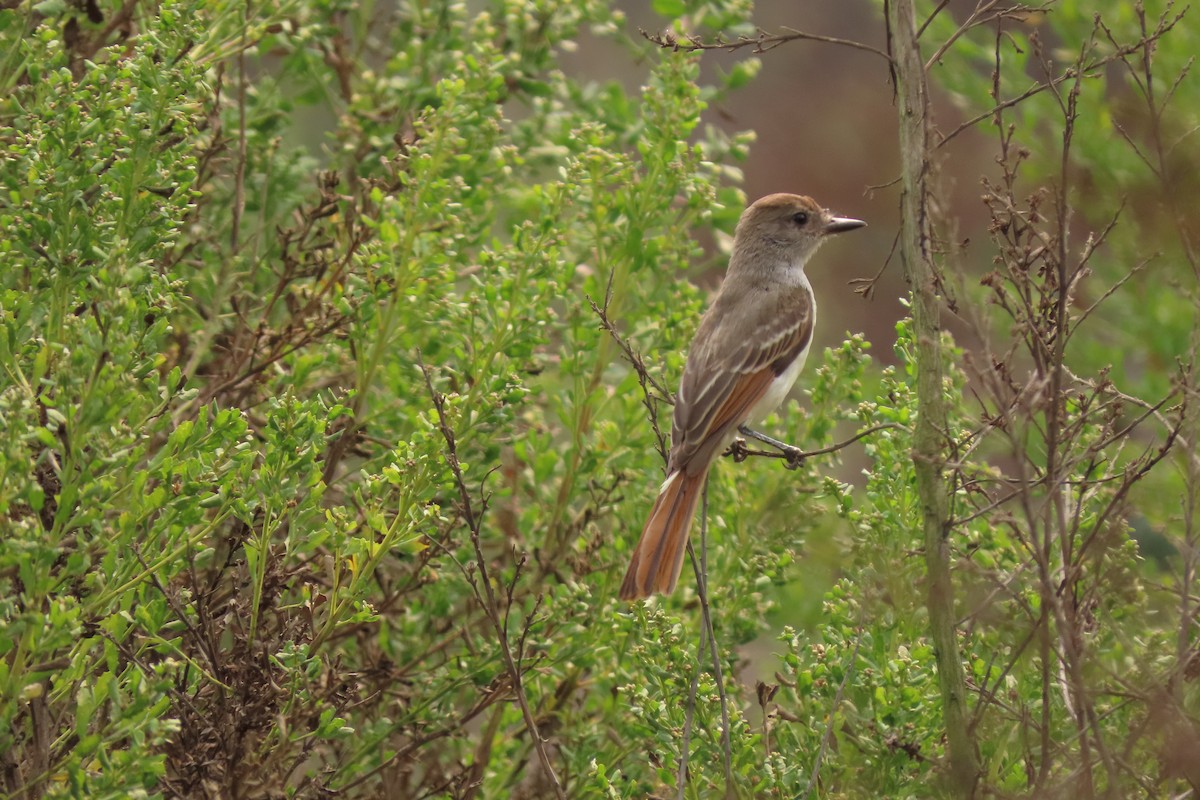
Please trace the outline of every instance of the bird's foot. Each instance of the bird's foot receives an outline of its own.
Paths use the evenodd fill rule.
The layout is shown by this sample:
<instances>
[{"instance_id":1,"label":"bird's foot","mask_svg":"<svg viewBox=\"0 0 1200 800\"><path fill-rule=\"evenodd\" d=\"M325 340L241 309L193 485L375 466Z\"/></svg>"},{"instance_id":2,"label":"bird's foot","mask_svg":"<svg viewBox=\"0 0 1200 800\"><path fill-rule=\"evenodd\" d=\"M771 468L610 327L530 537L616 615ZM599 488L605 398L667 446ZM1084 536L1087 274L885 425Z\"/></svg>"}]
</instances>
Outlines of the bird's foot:
<instances>
[{"instance_id":1,"label":"bird's foot","mask_svg":"<svg viewBox=\"0 0 1200 800\"><path fill-rule=\"evenodd\" d=\"M729 456L737 463L744 462L753 452L748 448L744 439L740 437L736 437L730 444L725 454Z\"/></svg>"},{"instance_id":2,"label":"bird's foot","mask_svg":"<svg viewBox=\"0 0 1200 800\"><path fill-rule=\"evenodd\" d=\"M786 468L794 470L801 466L805 457L805 453L801 449L761 433L743 425L738 428L739 432L745 436L755 439L780 451L785 461ZM744 440L736 439L734 444L731 448L734 452L734 458L739 461L744 460L748 454Z\"/></svg>"}]
</instances>

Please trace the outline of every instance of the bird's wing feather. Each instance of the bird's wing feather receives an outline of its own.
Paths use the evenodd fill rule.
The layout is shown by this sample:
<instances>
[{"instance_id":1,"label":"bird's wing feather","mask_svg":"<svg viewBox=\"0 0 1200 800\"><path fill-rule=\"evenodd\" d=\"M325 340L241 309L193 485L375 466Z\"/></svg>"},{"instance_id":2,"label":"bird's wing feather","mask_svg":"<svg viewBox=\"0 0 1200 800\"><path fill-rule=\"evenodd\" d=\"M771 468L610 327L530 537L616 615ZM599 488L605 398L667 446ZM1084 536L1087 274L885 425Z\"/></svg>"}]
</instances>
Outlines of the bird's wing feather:
<instances>
[{"instance_id":1,"label":"bird's wing feather","mask_svg":"<svg viewBox=\"0 0 1200 800\"><path fill-rule=\"evenodd\" d=\"M782 292L774 296L774 302L737 303L738 309L745 309L755 318L746 320L735 320L725 313L719 298L702 322L685 369L675 409L669 471L690 467L689 472L705 468L737 426L742 424L777 376L806 348L812 336L813 320L811 293L805 288L790 292ZM744 331L754 331L754 336L745 336Z\"/></svg>"}]
</instances>

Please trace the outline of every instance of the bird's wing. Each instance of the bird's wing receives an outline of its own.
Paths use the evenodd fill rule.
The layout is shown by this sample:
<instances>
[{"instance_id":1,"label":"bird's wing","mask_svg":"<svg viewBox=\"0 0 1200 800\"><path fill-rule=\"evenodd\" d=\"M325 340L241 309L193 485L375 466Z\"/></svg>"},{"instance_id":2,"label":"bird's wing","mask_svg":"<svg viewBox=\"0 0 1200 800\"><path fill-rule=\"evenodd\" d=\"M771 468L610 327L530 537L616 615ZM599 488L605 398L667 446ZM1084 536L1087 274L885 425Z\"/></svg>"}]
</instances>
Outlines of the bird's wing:
<instances>
[{"instance_id":1,"label":"bird's wing","mask_svg":"<svg viewBox=\"0 0 1200 800\"><path fill-rule=\"evenodd\" d=\"M780 293L756 303L743 296L739 302L720 304L720 298L703 320L688 358L675 408L669 472L685 468L690 472L705 468L736 428L743 423L774 381L807 348L812 336L814 318L811 294L807 287ZM739 318L729 315L732 308Z\"/></svg>"}]
</instances>

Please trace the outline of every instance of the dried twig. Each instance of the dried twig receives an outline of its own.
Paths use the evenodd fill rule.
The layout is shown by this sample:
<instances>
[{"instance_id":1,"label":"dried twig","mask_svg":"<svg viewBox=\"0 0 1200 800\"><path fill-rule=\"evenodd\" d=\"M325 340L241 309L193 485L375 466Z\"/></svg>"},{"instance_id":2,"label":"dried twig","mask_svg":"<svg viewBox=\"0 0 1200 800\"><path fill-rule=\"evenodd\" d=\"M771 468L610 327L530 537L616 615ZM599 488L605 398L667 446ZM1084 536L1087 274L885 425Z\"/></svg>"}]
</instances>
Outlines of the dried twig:
<instances>
[{"instance_id":1,"label":"dried twig","mask_svg":"<svg viewBox=\"0 0 1200 800\"><path fill-rule=\"evenodd\" d=\"M470 538L475 557L475 567L478 571L478 579L471 578L470 582L477 599L483 607L496 637L504 664L527 729L532 737L537 757L559 800L565 800L566 796L551 762L523 686L521 668L514 656L507 638L506 621L502 616L481 542L481 515L474 510L471 494L459 463L455 433L448 422L445 411L445 397L434 387L431 373L418 354L417 363L421 370L438 418L438 428L446 444L445 457L454 477L461 505L461 511L470 531Z\"/></svg>"},{"instance_id":2,"label":"dried twig","mask_svg":"<svg viewBox=\"0 0 1200 800\"><path fill-rule=\"evenodd\" d=\"M851 279L848 283L853 289L853 291L869 301L872 297L877 283L889 266L894 255L899 241L899 231L897 231L888 254L884 262L875 275L869 278L860 277Z\"/></svg>"},{"instance_id":3,"label":"dried twig","mask_svg":"<svg viewBox=\"0 0 1200 800\"><path fill-rule=\"evenodd\" d=\"M678 800L684 800L688 782L688 766L690 758L690 742L693 725L699 681L701 670L699 657L690 682L689 693L685 711L685 722L680 749L680 762L677 772ZM702 626L698 654L703 652L707 645L708 627Z\"/></svg>"},{"instance_id":4,"label":"dried twig","mask_svg":"<svg viewBox=\"0 0 1200 800\"><path fill-rule=\"evenodd\" d=\"M642 357L618 331L608 315L609 302L607 296L603 307L598 306L589 295L588 302L600 320L601 326L612 338L636 373L643 397L642 402L647 411L656 439L657 449L665 464L668 457L668 447L667 438L661 427L658 410L659 403L673 404L673 395L648 369Z\"/></svg>"},{"instance_id":5,"label":"dried twig","mask_svg":"<svg viewBox=\"0 0 1200 800\"><path fill-rule=\"evenodd\" d=\"M1031 14L1045 11L1053 5L1053 0L1034 6L1019 4L996 9L1000 0L980 0L976 7L952 35L946 39L925 63L926 70L938 63L954 42L971 29L979 26L1006 19L1022 19ZM919 37L934 16L931 16L918 33Z\"/></svg>"},{"instance_id":6,"label":"dried twig","mask_svg":"<svg viewBox=\"0 0 1200 800\"><path fill-rule=\"evenodd\" d=\"M718 653L707 590L707 522L708 486L707 481L702 492L700 528L700 556L696 555L693 543L689 540L687 547L697 582L697 591L702 611L703 629L698 657L702 656L705 638L707 638L711 661L721 709L723 760L727 797L736 797L732 766L732 751L730 721L727 695L725 690L719 652Z\"/></svg>"},{"instance_id":7,"label":"dried twig","mask_svg":"<svg viewBox=\"0 0 1200 800\"><path fill-rule=\"evenodd\" d=\"M1089 77L1099 74L1101 69L1111 63L1122 60L1141 51L1171 30L1183 16L1182 12L1172 20L1163 22L1154 31L1147 34L1147 41L1118 47L1112 52L1086 63L1078 63L1066 69L1062 73L1047 80L1037 82L1019 95L1003 101L999 101L990 109L977 115L962 123L948 134L942 136L935 149L943 147L964 131L987 119L995 118L1000 112L1013 107L1033 96L1047 90L1054 90L1062 83L1074 80L1079 77Z\"/></svg>"},{"instance_id":8,"label":"dried twig","mask_svg":"<svg viewBox=\"0 0 1200 800\"><path fill-rule=\"evenodd\" d=\"M844 670L843 678L839 685L829 712L829 717L823 733L820 745L812 767L807 788L804 795L805 800L811 797L818 783L822 761L830 740L835 721L846 686L852 675L856 673L857 658L864 632L863 628L859 627L853 650L848 661L848 665Z\"/></svg>"},{"instance_id":9,"label":"dried twig","mask_svg":"<svg viewBox=\"0 0 1200 800\"><path fill-rule=\"evenodd\" d=\"M682 39L673 32L650 33L640 28L639 33L647 40L660 47L677 51L690 52L709 50L721 50L732 52L748 47L753 47L752 52L758 54L767 52L781 45L792 41L803 40L815 41L844 46L872 53L890 62L891 58L887 53L872 46L856 41L798 31L785 26L783 34L772 34L760 29L757 35L752 37L740 36L735 40L728 40L719 34L713 41L705 42L698 36L685 34Z\"/></svg>"}]
</instances>

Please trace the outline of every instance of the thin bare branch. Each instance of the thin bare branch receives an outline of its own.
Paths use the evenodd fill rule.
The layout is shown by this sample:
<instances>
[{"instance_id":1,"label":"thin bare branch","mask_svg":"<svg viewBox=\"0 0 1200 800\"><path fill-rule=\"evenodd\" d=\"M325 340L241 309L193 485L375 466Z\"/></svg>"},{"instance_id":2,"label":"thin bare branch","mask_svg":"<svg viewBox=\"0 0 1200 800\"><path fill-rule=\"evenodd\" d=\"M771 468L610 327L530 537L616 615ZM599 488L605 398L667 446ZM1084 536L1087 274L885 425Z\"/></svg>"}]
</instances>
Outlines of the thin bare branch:
<instances>
[{"instance_id":1,"label":"thin bare branch","mask_svg":"<svg viewBox=\"0 0 1200 800\"><path fill-rule=\"evenodd\" d=\"M964 131L985 120L995 117L999 112L1013 107L1033 96L1049 89L1055 89L1061 83L1075 79L1077 75L1091 77L1099 74L1100 70L1107 65L1142 51L1146 45L1151 44L1170 30L1183 17L1184 11L1168 24L1159 26L1149 37L1148 41L1125 45L1115 45L1114 51L1085 64L1070 67L1057 76L1045 81L1040 81L1019 95L996 104L990 109L973 117L962 123L946 135L942 136L935 149L943 147Z\"/></svg>"},{"instance_id":2,"label":"thin bare branch","mask_svg":"<svg viewBox=\"0 0 1200 800\"><path fill-rule=\"evenodd\" d=\"M852 675L856 674L857 659L864 632L860 625L857 632L854 647L848 660L848 664L844 669L844 673L830 708L829 715L817 753L814 759L807 787L804 796L805 800L811 797L817 786L822 762L828 746L845 689Z\"/></svg>"},{"instance_id":3,"label":"thin bare branch","mask_svg":"<svg viewBox=\"0 0 1200 800\"><path fill-rule=\"evenodd\" d=\"M1039 6L1028 6L1021 4L996 10L1000 0L981 0L965 21L959 27L935 52L925 63L925 69L929 70L933 65L939 63L944 55L955 42L973 28L1003 19L1020 19L1030 14L1044 11L1054 3L1046 2Z\"/></svg>"},{"instance_id":4,"label":"thin bare branch","mask_svg":"<svg viewBox=\"0 0 1200 800\"><path fill-rule=\"evenodd\" d=\"M707 531L708 485L706 480L701 496L700 553L697 557L692 541L688 541L687 548L697 582L697 592L700 602L704 629L697 661L703 656L703 642L707 638L709 652L720 704L722 723L723 766L726 784L726 797L733 798L737 796L732 767L732 748L728 700L723 678L723 671L717 646L707 588Z\"/></svg>"},{"instance_id":5,"label":"thin bare branch","mask_svg":"<svg viewBox=\"0 0 1200 800\"><path fill-rule=\"evenodd\" d=\"M602 329L608 332L636 373L642 393L642 402L647 411L656 439L657 449L665 464L668 456L667 437L660 424L658 407L659 403L673 404L673 394L648 369L642 357L618 331L608 315L609 299L606 293L605 305L601 308L589 295L588 302L600 320Z\"/></svg>"},{"instance_id":6,"label":"thin bare branch","mask_svg":"<svg viewBox=\"0 0 1200 800\"><path fill-rule=\"evenodd\" d=\"M470 491L459 463L455 433L449 424L445 411L445 397L434 386L431 372L418 353L417 364L421 370L438 419L438 429L446 444L445 459L454 477L464 518L468 525L479 580L471 582L478 599L483 606L497 639L503 661L527 729L533 741L538 760L558 800L566 800L566 796L555 771L524 689L521 668L514 658L506 633L506 629L481 543L481 516L475 512Z\"/></svg>"},{"instance_id":7,"label":"thin bare branch","mask_svg":"<svg viewBox=\"0 0 1200 800\"><path fill-rule=\"evenodd\" d=\"M940 0L939 4L930 14L918 29L917 34L918 40L922 37L928 27L934 20L949 4L951 0Z\"/></svg>"},{"instance_id":8,"label":"thin bare branch","mask_svg":"<svg viewBox=\"0 0 1200 800\"><path fill-rule=\"evenodd\" d=\"M890 62L891 58L887 53L872 46L857 41L803 32L785 26L782 34L772 34L760 29L757 35L752 37L740 36L735 40L727 40L720 34L713 40L707 42L695 35L684 35L682 39L673 32L650 33L642 29L638 31L645 39L662 48L676 51L691 52L707 50L720 50L731 52L750 47L755 54L764 53L789 42L801 40L815 41L843 46L874 54Z\"/></svg>"}]
</instances>

